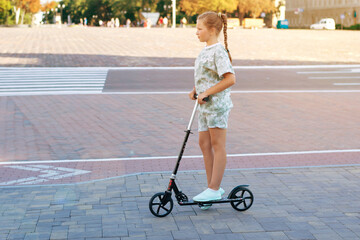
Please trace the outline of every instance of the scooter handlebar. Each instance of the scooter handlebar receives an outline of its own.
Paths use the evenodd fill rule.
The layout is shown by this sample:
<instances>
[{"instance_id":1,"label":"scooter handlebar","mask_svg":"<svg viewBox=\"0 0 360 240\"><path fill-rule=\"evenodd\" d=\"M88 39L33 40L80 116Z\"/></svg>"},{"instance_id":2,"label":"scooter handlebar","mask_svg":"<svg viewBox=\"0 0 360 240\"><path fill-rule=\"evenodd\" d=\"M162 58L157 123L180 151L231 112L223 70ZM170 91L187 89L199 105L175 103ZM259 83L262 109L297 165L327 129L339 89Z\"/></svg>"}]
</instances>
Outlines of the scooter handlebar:
<instances>
[{"instance_id":1,"label":"scooter handlebar","mask_svg":"<svg viewBox=\"0 0 360 240\"><path fill-rule=\"evenodd\" d=\"M208 102L210 97L209 96L208 97L201 99L205 102ZM196 93L195 92L194 97L196 100L198 95Z\"/></svg>"}]
</instances>

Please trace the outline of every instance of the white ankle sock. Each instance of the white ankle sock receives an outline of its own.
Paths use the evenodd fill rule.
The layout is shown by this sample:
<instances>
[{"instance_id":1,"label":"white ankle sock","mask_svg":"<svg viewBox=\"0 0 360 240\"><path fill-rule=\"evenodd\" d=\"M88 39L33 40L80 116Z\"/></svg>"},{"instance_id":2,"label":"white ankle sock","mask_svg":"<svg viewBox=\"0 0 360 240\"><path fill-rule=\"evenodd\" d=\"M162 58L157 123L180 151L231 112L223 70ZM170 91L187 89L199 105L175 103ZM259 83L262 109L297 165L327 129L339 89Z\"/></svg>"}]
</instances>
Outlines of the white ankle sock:
<instances>
[{"instance_id":1,"label":"white ankle sock","mask_svg":"<svg viewBox=\"0 0 360 240\"><path fill-rule=\"evenodd\" d=\"M210 188L208 188L209 190L215 193L216 193L220 190L214 190Z\"/></svg>"}]
</instances>

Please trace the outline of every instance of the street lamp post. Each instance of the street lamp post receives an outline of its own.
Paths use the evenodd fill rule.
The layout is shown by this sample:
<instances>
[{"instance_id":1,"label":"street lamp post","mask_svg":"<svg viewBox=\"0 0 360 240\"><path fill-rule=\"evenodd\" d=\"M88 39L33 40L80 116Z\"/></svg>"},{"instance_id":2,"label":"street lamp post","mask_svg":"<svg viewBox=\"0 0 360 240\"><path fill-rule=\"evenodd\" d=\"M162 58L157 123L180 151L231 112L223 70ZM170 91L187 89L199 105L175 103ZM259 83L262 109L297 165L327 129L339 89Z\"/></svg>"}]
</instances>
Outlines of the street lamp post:
<instances>
[{"instance_id":1,"label":"street lamp post","mask_svg":"<svg viewBox=\"0 0 360 240\"><path fill-rule=\"evenodd\" d=\"M65 4L60 4L59 3L58 8L60 8L61 12L60 21L60 25L62 25L62 12L64 7L65 9Z\"/></svg>"},{"instance_id":2,"label":"street lamp post","mask_svg":"<svg viewBox=\"0 0 360 240\"><path fill-rule=\"evenodd\" d=\"M172 9L173 7L172 12L172 28L176 28L176 0L172 0Z\"/></svg>"}]
</instances>

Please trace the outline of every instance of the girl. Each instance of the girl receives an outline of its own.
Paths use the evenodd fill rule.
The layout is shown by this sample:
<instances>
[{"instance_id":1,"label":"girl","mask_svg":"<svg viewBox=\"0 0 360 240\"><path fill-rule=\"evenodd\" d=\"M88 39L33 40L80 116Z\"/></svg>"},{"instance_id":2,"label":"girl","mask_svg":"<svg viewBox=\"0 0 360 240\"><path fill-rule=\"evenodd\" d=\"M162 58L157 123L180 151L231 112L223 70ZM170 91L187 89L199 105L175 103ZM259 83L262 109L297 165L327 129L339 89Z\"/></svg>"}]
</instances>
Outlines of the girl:
<instances>
[{"instance_id":1,"label":"girl","mask_svg":"<svg viewBox=\"0 0 360 240\"><path fill-rule=\"evenodd\" d=\"M206 46L200 53L195 62L195 87L189 94L190 99L195 100L194 94L198 94L197 100L200 104L198 110L199 114L198 119L199 145L203 154L207 179L208 188L193 198L194 201L203 202L222 199L221 198L225 191L220 186L226 166L226 132L229 113L233 105L230 96L230 87L236 83L235 74L231 64L231 58L227 44L227 18L225 14L210 12L205 12L198 17L197 22L197 30L196 34L201 42L205 42ZM225 49L222 44L218 42L218 38L223 26ZM212 204L207 204L202 207L204 210L209 208ZM210 99L207 103L202 100L210 95Z\"/></svg>"}]
</instances>

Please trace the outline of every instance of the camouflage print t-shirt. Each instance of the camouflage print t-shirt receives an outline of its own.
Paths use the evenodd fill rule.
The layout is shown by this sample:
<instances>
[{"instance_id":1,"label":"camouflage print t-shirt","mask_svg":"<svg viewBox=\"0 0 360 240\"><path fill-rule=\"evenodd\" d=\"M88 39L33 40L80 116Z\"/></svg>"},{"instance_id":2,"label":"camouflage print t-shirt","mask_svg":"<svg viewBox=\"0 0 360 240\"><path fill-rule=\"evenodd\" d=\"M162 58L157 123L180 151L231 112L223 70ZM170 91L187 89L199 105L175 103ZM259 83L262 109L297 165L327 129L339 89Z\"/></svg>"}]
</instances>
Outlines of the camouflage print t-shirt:
<instances>
[{"instance_id":1,"label":"camouflage print t-shirt","mask_svg":"<svg viewBox=\"0 0 360 240\"><path fill-rule=\"evenodd\" d=\"M222 80L225 73L231 73L235 74L228 55L227 51L221 43L218 43L205 47L200 53L195 62L195 73L194 73L196 93L199 94L204 92L211 87L215 85ZM206 103L199 106L199 111L206 113L218 113L225 112L231 109L233 106L230 96L231 87L224 90L215 94L210 97L210 101Z\"/></svg>"}]
</instances>

